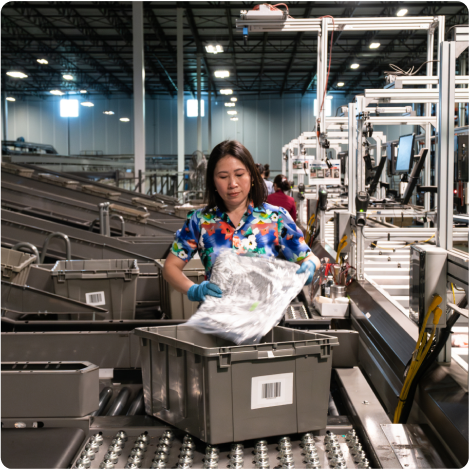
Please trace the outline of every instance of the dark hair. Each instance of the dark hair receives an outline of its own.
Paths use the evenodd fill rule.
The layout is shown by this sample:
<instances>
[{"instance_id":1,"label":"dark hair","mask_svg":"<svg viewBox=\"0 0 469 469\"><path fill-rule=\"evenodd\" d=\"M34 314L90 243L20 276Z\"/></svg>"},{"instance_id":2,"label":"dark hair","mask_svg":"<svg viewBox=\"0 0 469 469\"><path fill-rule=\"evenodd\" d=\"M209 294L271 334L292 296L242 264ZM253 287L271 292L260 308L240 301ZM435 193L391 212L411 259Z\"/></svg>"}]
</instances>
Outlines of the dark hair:
<instances>
[{"instance_id":1,"label":"dark hair","mask_svg":"<svg viewBox=\"0 0 469 469\"><path fill-rule=\"evenodd\" d=\"M268 164L264 165L264 174L266 180L270 175L270 166L271 165Z\"/></svg>"},{"instance_id":2,"label":"dark hair","mask_svg":"<svg viewBox=\"0 0 469 469\"><path fill-rule=\"evenodd\" d=\"M231 156L242 162L247 169L251 176L252 181L252 185L249 197L255 207L260 207L267 200L267 188L260 174L257 169L251 154L241 143L235 140L225 140L213 148L208 161L206 177L206 182L205 201L207 205L206 210L213 208L217 206L224 212L226 209L224 202L216 190L214 179L214 172L217 164L224 156Z\"/></svg>"},{"instance_id":3,"label":"dark hair","mask_svg":"<svg viewBox=\"0 0 469 469\"><path fill-rule=\"evenodd\" d=\"M274 184L280 189L284 192L289 191L291 188L291 184L287 179L285 175L279 174L274 179L273 184Z\"/></svg>"},{"instance_id":4,"label":"dark hair","mask_svg":"<svg viewBox=\"0 0 469 469\"><path fill-rule=\"evenodd\" d=\"M258 170L260 175L262 176L262 175L265 171L265 169L263 165L259 163L256 163L255 165L257 169Z\"/></svg>"}]
</instances>

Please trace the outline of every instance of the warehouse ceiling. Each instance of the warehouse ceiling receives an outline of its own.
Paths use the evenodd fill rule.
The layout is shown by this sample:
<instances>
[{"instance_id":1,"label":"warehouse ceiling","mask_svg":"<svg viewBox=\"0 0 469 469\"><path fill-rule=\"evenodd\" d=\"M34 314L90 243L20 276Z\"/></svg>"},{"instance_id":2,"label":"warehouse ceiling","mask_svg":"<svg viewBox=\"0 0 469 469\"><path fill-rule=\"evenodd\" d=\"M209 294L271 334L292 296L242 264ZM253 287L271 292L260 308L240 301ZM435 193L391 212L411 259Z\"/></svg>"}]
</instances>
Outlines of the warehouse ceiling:
<instances>
[{"instance_id":1,"label":"warehouse ceiling","mask_svg":"<svg viewBox=\"0 0 469 469\"><path fill-rule=\"evenodd\" d=\"M209 88L217 94L221 88L232 88L237 95L278 95L316 93L317 34L307 32L294 32L250 34L246 45L241 32L235 28L241 10L251 10L259 2L188 2L146 1L144 5L144 26L146 93L151 96L163 95L175 96L177 91L176 42L176 7L184 8L184 64L185 92L194 94L196 86L197 53L202 56L202 89L206 92ZM132 55L132 2L101 2L71 1L39 2L15 2L6 3L2 10L2 90L15 96L30 96L48 97L53 89L68 92L86 90L90 93L131 95L133 86ZM383 71L388 70L391 63L406 69L426 61L427 31L411 31L345 32L334 33L329 84L329 90L345 93L356 93L366 88L381 88L384 83ZM292 18L315 18L329 14L337 18L360 17L394 17L402 7L408 10L407 16L446 16L446 31L453 25L468 23L468 9L462 2L395 2L317 1L313 2L287 2ZM28 75L26 79L10 78L5 72L18 69ZM208 54L205 45L223 45L224 53ZM228 70L231 77L222 79L213 77L216 70ZM370 42L380 42L379 49L369 49ZM66 81L63 74L71 74L74 80ZM350 69L351 63L359 63L359 69ZM37 59L47 59L47 64L38 64ZM337 87L338 82L344 82L342 89Z\"/></svg>"}]
</instances>

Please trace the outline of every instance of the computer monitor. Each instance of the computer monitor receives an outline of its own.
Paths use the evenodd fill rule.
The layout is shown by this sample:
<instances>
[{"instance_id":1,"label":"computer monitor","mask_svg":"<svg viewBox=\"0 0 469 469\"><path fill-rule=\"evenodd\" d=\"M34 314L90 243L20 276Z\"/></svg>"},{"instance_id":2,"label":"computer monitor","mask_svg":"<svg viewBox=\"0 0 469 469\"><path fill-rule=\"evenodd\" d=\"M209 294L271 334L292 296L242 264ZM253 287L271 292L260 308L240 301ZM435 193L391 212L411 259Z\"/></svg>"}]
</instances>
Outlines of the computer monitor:
<instances>
[{"instance_id":1,"label":"computer monitor","mask_svg":"<svg viewBox=\"0 0 469 469\"><path fill-rule=\"evenodd\" d=\"M399 142L398 154L396 159L395 174L407 174L411 171L412 167L413 159L413 148L414 144L415 134L408 134L400 137Z\"/></svg>"}]
</instances>

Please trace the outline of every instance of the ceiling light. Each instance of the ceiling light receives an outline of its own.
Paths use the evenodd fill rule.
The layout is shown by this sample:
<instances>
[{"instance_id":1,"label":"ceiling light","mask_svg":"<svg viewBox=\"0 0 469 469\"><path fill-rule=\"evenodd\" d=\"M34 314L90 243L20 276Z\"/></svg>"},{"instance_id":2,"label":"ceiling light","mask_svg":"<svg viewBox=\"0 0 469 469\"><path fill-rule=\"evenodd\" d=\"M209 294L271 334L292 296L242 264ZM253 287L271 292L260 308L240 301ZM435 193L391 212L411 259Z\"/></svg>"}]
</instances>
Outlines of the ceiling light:
<instances>
[{"instance_id":1,"label":"ceiling light","mask_svg":"<svg viewBox=\"0 0 469 469\"><path fill-rule=\"evenodd\" d=\"M107 115L114 115L114 112L109 110L110 111L104 111L103 113Z\"/></svg>"},{"instance_id":2,"label":"ceiling light","mask_svg":"<svg viewBox=\"0 0 469 469\"><path fill-rule=\"evenodd\" d=\"M233 117L229 119L232 121L238 121L238 118L237 117Z\"/></svg>"},{"instance_id":3,"label":"ceiling light","mask_svg":"<svg viewBox=\"0 0 469 469\"><path fill-rule=\"evenodd\" d=\"M360 65L361 64L354 63L349 66L353 69L358 69Z\"/></svg>"},{"instance_id":4,"label":"ceiling light","mask_svg":"<svg viewBox=\"0 0 469 469\"><path fill-rule=\"evenodd\" d=\"M129 118L125 117L118 119L122 122L129 122L130 120Z\"/></svg>"},{"instance_id":5,"label":"ceiling light","mask_svg":"<svg viewBox=\"0 0 469 469\"><path fill-rule=\"evenodd\" d=\"M68 74L64 74L63 77L66 80L72 80L75 78L72 75Z\"/></svg>"},{"instance_id":6,"label":"ceiling light","mask_svg":"<svg viewBox=\"0 0 469 469\"><path fill-rule=\"evenodd\" d=\"M237 115L237 111L231 110L226 112L228 113L226 114L231 115Z\"/></svg>"},{"instance_id":7,"label":"ceiling light","mask_svg":"<svg viewBox=\"0 0 469 469\"><path fill-rule=\"evenodd\" d=\"M63 117L78 117L79 115L79 111L78 100L74 99L62 99L60 102L60 116Z\"/></svg>"},{"instance_id":8,"label":"ceiling light","mask_svg":"<svg viewBox=\"0 0 469 469\"><path fill-rule=\"evenodd\" d=\"M338 87L342 87L346 84L344 82L340 82L338 83L337 84Z\"/></svg>"},{"instance_id":9,"label":"ceiling light","mask_svg":"<svg viewBox=\"0 0 469 469\"><path fill-rule=\"evenodd\" d=\"M87 92L87 90L80 90L81 95L82 94L86 94Z\"/></svg>"},{"instance_id":10,"label":"ceiling light","mask_svg":"<svg viewBox=\"0 0 469 469\"><path fill-rule=\"evenodd\" d=\"M231 96L230 101L235 102L237 102L238 99L236 97L232 97Z\"/></svg>"},{"instance_id":11,"label":"ceiling light","mask_svg":"<svg viewBox=\"0 0 469 469\"><path fill-rule=\"evenodd\" d=\"M399 17L405 16L407 14L408 10L406 9L402 9L398 11L396 15Z\"/></svg>"},{"instance_id":12,"label":"ceiling light","mask_svg":"<svg viewBox=\"0 0 469 469\"><path fill-rule=\"evenodd\" d=\"M48 64L48 61L45 59L37 59L37 62L41 64Z\"/></svg>"},{"instance_id":13,"label":"ceiling light","mask_svg":"<svg viewBox=\"0 0 469 469\"><path fill-rule=\"evenodd\" d=\"M94 107L94 104L91 102L82 102L81 105L87 107Z\"/></svg>"},{"instance_id":14,"label":"ceiling light","mask_svg":"<svg viewBox=\"0 0 469 469\"><path fill-rule=\"evenodd\" d=\"M7 74L7 75L14 78L19 78L21 79L26 78L29 76L20 71L9 71L5 73Z\"/></svg>"},{"instance_id":15,"label":"ceiling light","mask_svg":"<svg viewBox=\"0 0 469 469\"><path fill-rule=\"evenodd\" d=\"M229 95L233 94L233 90L231 89L220 89L220 94Z\"/></svg>"},{"instance_id":16,"label":"ceiling light","mask_svg":"<svg viewBox=\"0 0 469 469\"><path fill-rule=\"evenodd\" d=\"M59 90L51 90L50 93L54 95L61 96L65 94Z\"/></svg>"},{"instance_id":17,"label":"ceiling light","mask_svg":"<svg viewBox=\"0 0 469 469\"><path fill-rule=\"evenodd\" d=\"M230 76L230 72L227 70L217 70L219 71L215 71L214 74L216 78L226 78Z\"/></svg>"},{"instance_id":18,"label":"ceiling light","mask_svg":"<svg viewBox=\"0 0 469 469\"><path fill-rule=\"evenodd\" d=\"M17 100L13 97L6 97L6 100L9 101L13 102Z\"/></svg>"},{"instance_id":19,"label":"ceiling light","mask_svg":"<svg viewBox=\"0 0 469 469\"><path fill-rule=\"evenodd\" d=\"M207 53L210 53L215 54L224 52L223 46L219 45L209 45L205 46Z\"/></svg>"},{"instance_id":20,"label":"ceiling light","mask_svg":"<svg viewBox=\"0 0 469 469\"><path fill-rule=\"evenodd\" d=\"M227 102L223 104L227 107L235 107L235 103L231 102Z\"/></svg>"},{"instance_id":21,"label":"ceiling light","mask_svg":"<svg viewBox=\"0 0 469 469\"><path fill-rule=\"evenodd\" d=\"M371 43L369 46L370 49L375 49L379 48L381 44L377 42L375 43Z\"/></svg>"}]
</instances>

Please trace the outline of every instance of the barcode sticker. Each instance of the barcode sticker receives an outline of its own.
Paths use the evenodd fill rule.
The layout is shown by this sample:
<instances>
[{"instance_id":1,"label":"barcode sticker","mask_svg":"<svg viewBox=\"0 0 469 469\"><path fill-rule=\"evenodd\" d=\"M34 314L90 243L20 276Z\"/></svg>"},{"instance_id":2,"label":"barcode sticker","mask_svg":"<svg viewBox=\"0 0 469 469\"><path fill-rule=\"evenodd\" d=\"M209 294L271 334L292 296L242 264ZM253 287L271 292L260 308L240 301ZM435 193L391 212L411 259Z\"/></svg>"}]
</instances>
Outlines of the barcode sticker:
<instances>
[{"instance_id":1,"label":"barcode sticker","mask_svg":"<svg viewBox=\"0 0 469 469\"><path fill-rule=\"evenodd\" d=\"M269 407L293 404L293 373L286 373L282 374L252 377L251 396L251 409L255 409Z\"/></svg>"},{"instance_id":2,"label":"barcode sticker","mask_svg":"<svg viewBox=\"0 0 469 469\"><path fill-rule=\"evenodd\" d=\"M102 292L94 292L86 293L85 295L86 299L86 303L94 306L105 305L105 295L104 291L100 291Z\"/></svg>"}]
</instances>

